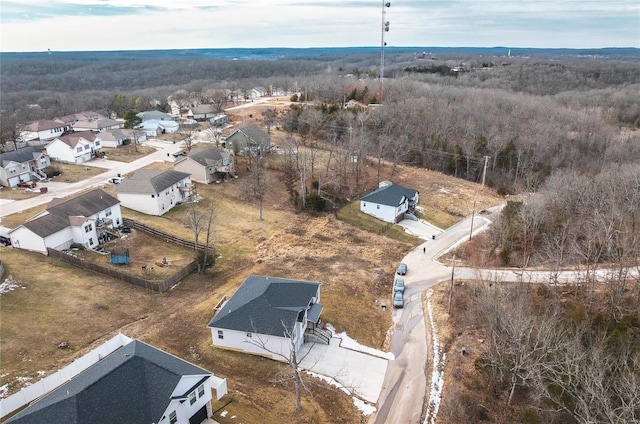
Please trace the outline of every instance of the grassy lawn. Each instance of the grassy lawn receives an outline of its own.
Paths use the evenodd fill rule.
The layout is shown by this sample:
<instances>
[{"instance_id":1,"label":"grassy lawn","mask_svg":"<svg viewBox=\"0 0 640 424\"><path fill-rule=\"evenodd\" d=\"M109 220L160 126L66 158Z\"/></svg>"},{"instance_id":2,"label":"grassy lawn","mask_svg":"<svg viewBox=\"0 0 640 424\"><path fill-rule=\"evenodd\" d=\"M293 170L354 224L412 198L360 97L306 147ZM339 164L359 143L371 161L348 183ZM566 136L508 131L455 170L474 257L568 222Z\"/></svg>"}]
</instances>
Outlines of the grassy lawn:
<instances>
[{"instance_id":1,"label":"grassy lawn","mask_svg":"<svg viewBox=\"0 0 640 424\"><path fill-rule=\"evenodd\" d=\"M156 151L153 147L138 145L136 150L136 146L130 144L116 148L112 148L104 147L102 150L106 155L108 159L121 162L131 162L152 153Z\"/></svg>"},{"instance_id":2,"label":"grassy lawn","mask_svg":"<svg viewBox=\"0 0 640 424\"><path fill-rule=\"evenodd\" d=\"M17 200L21 200L31 198L39 195L40 194L38 186L35 190L21 188L18 188L0 187L0 198L5 199Z\"/></svg>"},{"instance_id":3,"label":"grassy lawn","mask_svg":"<svg viewBox=\"0 0 640 424\"><path fill-rule=\"evenodd\" d=\"M50 167L58 170L62 173L52 178L52 180L57 182L72 183L82 181L90 177L101 174L108 171L102 168L93 167L90 162L86 164L71 164L59 162L53 162Z\"/></svg>"},{"instance_id":4,"label":"grassy lawn","mask_svg":"<svg viewBox=\"0 0 640 424\"><path fill-rule=\"evenodd\" d=\"M417 246L423 242L423 240L410 234L406 233L402 227L385 222L363 213L359 208L359 200L350 203L342 208L338 212L338 218L343 221L358 228L396 240Z\"/></svg>"}]
</instances>

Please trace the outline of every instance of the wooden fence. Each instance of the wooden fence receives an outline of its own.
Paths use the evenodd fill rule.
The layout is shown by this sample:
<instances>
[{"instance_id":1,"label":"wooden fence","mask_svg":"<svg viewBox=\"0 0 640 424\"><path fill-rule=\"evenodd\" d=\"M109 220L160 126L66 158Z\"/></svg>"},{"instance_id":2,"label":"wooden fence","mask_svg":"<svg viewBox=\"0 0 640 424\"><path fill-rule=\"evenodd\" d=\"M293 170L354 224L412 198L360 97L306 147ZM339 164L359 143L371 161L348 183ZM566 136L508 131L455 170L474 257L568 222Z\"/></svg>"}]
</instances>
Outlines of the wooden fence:
<instances>
[{"instance_id":1,"label":"wooden fence","mask_svg":"<svg viewBox=\"0 0 640 424\"><path fill-rule=\"evenodd\" d=\"M180 238L156 229L136 221L127 218L123 218L123 225L128 227L137 229L149 234L166 240L179 245L193 249L195 249L195 242ZM215 254L215 248L209 245L209 254ZM199 249L202 250L204 249L204 245L199 245Z\"/></svg>"},{"instance_id":2,"label":"wooden fence","mask_svg":"<svg viewBox=\"0 0 640 424\"><path fill-rule=\"evenodd\" d=\"M188 264L161 282L153 281L138 277L118 270L111 267L101 265L81 259L63 252L51 249L48 249L48 255L62 261L76 266L80 268L100 273L150 290L156 292L163 292L169 289L183 278L197 269L197 262L193 261Z\"/></svg>"}]
</instances>

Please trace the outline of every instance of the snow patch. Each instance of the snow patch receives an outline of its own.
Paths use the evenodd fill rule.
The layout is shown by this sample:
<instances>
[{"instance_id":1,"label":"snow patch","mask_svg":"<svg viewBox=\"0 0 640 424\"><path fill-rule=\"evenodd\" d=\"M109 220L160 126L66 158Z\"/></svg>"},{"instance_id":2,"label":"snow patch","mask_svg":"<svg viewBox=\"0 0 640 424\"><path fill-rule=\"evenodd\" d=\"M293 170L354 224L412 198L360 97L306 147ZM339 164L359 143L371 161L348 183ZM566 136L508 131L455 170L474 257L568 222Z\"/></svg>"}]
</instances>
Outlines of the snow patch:
<instances>
[{"instance_id":1,"label":"snow patch","mask_svg":"<svg viewBox=\"0 0 640 424\"><path fill-rule=\"evenodd\" d=\"M229 413L227 412L229 411L225 410L219 415L222 417L227 417L225 416Z\"/></svg>"},{"instance_id":2,"label":"snow patch","mask_svg":"<svg viewBox=\"0 0 640 424\"><path fill-rule=\"evenodd\" d=\"M8 382L7 384L0 386L0 399L3 399L7 397L9 388L8 387Z\"/></svg>"},{"instance_id":3,"label":"snow patch","mask_svg":"<svg viewBox=\"0 0 640 424\"><path fill-rule=\"evenodd\" d=\"M0 295L4 294L17 289L20 288L25 288L25 286L24 286L17 281L13 279L13 278L10 274L4 281L0 283Z\"/></svg>"},{"instance_id":4,"label":"snow patch","mask_svg":"<svg viewBox=\"0 0 640 424\"><path fill-rule=\"evenodd\" d=\"M334 379L333 378L322 375L309 371L304 371L308 374L314 377L322 380L335 387L336 387L348 395L352 395L351 391L350 391ZM353 397L354 404L365 416L373 414L376 410L375 406L371 405L368 403L356 397Z\"/></svg>"},{"instance_id":5,"label":"snow patch","mask_svg":"<svg viewBox=\"0 0 640 424\"><path fill-rule=\"evenodd\" d=\"M389 360L395 360L395 355L391 352L385 352L366 346L362 345L355 340L350 337L344 332L336 333L335 328L330 324L326 324L326 329L330 331L333 337L342 339L340 346L346 348L357 351L362 352L374 356Z\"/></svg>"},{"instance_id":6,"label":"snow patch","mask_svg":"<svg viewBox=\"0 0 640 424\"><path fill-rule=\"evenodd\" d=\"M440 343L437 334L437 329L433 317L432 310L431 297L434 291L430 288L427 293L427 307L431 328L433 352L433 359L431 381L429 392L429 398L427 408L427 412L424 423L427 424L435 424L438 411L441 401L444 382L444 369L446 354L441 352Z\"/></svg>"}]
</instances>

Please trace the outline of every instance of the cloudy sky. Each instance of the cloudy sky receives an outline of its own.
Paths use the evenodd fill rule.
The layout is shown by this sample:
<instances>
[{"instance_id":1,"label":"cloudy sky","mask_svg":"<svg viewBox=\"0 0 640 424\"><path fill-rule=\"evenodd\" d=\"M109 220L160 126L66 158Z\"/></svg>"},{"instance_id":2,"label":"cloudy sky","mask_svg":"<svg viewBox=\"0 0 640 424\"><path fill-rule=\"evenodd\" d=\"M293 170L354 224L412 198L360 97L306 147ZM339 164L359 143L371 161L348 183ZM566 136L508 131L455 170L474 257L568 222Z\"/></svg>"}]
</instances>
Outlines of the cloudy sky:
<instances>
[{"instance_id":1,"label":"cloudy sky","mask_svg":"<svg viewBox=\"0 0 640 424\"><path fill-rule=\"evenodd\" d=\"M0 51L44 51L166 49L255 47L314 47L379 46L381 41L382 1L364 0L49 0L31 0L11 1L0 0ZM496 46L554 48L640 47L640 0L384 0L392 2L384 18L390 22L390 31L384 36L389 46L491 47Z\"/></svg>"}]
</instances>

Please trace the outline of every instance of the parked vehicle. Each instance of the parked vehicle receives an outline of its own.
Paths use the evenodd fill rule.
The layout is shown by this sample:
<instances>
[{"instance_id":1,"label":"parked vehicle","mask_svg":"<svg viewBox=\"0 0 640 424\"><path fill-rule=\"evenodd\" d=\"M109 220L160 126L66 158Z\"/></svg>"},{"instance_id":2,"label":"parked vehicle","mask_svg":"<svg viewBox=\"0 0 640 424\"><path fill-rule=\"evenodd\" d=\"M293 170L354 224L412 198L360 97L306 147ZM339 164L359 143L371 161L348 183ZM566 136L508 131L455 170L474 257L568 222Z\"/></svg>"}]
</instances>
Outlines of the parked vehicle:
<instances>
[{"instance_id":1,"label":"parked vehicle","mask_svg":"<svg viewBox=\"0 0 640 424\"><path fill-rule=\"evenodd\" d=\"M8 237L4 236L0 236L0 244L4 246L10 246L11 244L11 239Z\"/></svg>"},{"instance_id":2,"label":"parked vehicle","mask_svg":"<svg viewBox=\"0 0 640 424\"><path fill-rule=\"evenodd\" d=\"M405 288L405 284L403 279L396 279L394 285L394 292L400 291L400 292L404 293Z\"/></svg>"},{"instance_id":3,"label":"parked vehicle","mask_svg":"<svg viewBox=\"0 0 640 424\"><path fill-rule=\"evenodd\" d=\"M108 183L114 184L116 185L121 183L122 179L121 177L113 177L108 180Z\"/></svg>"},{"instance_id":4,"label":"parked vehicle","mask_svg":"<svg viewBox=\"0 0 640 424\"><path fill-rule=\"evenodd\" d=\"M397 274L402 275L406 275L407 271L407 265L404 263L400 263L397 269Z\"/></svg>"},{"instance_id":5,"label":"parked vehicle","mask_svg":"<svg viewBox=\"0 0 640 424\"><path fill-rule=\"evenodd\" d=\"M176 158L183 156L186 156L187 155L186 152L183 151L179 152L173 153L173 157Z\"/></svg>"},{"instance_id":6,"label":"parked vehicle","mask_svg":"<svg viewBox=\"0 0 640 424\"><path fill-rule=\"evenodd\" d=\"M403 308L404 304L403 292L397 291L395 293L394 291L393 306L395 308Z\"/></svg>"},{"instance_id":7,"label":"parked vehicle","mask_svg":"<svg viewBox=\"0 0 640 424\"><path fill-rule=\"evenodd\" d=\"M30 181L22 181L17 184L18 187L27 188L35 188L36 186L36 182L34 181L28 180Z\"/></svg>"}]
</instances>

